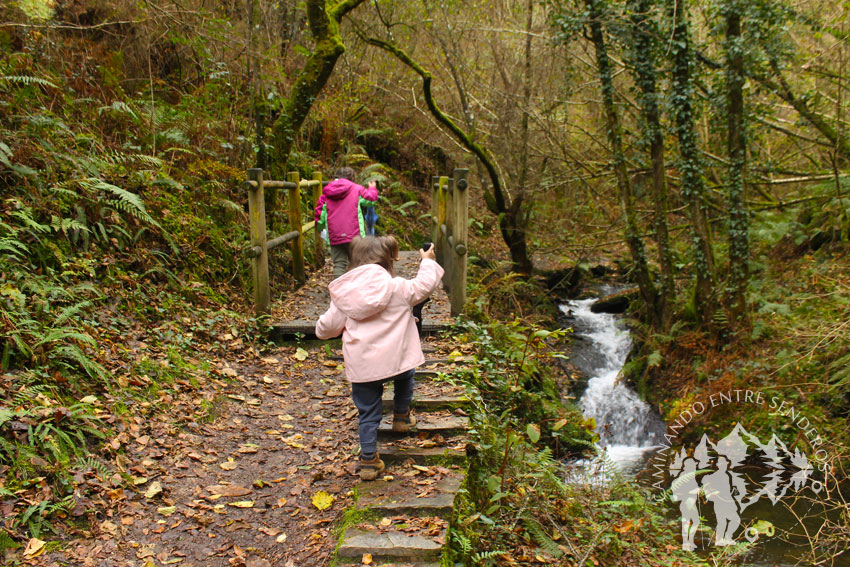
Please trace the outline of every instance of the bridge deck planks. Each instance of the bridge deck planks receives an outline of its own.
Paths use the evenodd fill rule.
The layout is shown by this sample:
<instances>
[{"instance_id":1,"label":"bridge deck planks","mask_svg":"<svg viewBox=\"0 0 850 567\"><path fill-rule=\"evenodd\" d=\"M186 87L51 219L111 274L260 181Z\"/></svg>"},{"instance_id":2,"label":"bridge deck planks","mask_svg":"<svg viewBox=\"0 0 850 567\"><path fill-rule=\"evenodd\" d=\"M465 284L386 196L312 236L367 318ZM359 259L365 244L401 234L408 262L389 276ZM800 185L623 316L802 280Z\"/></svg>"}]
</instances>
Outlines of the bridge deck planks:
<instances>
[{"instance_id":1,"label":"bridge deck planks","mask_svg":"<svg viewBox=\"0 0 850 567\"><path fill-rule=\"evenodd\" d=\"M312 274L305 285L272 305L272 316L274 335L280 337L298 334L314 335L316 319L328 308L330 302L327 287L332 279L332 262L328 261L322 269ZM450 304L446 294L441 285L423 311L423 332L434 333L450 328L454 321L450 314ZM395 266L396 276L410 279L416 276L420 257L418 251L401 251Z\"/></svg>"}]
</instances>

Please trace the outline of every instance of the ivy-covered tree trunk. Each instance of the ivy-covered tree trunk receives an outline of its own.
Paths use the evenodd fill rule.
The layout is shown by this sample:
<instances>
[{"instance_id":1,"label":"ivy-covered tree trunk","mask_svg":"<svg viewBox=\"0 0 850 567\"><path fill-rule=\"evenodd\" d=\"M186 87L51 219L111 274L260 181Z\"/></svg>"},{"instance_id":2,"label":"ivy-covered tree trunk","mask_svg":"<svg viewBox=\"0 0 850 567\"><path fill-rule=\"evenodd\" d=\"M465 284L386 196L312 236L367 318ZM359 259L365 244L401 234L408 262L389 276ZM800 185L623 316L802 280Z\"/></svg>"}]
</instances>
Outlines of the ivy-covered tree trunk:
<instances>
[{"instance_id":1,"label":"ivy-covered tree trunk","mask_svg":"<svg viewBox=\"0 0 850 567\"><path fill-rule=\"evenodd\" d=\"M613 78L602 22L605 12L604 0L585 0L588 11L588 27L595 50L598 75L601 83L602 101L605 114L607 135L612 154L613 167L618 186L620 202L625 222L625 238L633 259L633 270L652 325L658 328L661 324L658 309L658 294L648 267L644 246L639 234L634 208L634 197L628 174L622 140L621 128L615 105Z\"/></svg>"},{"instance_id":2,"label":"ivy-covered tree trunk","mask_svg":"<svg viewBox=\"0 0 850 567\"><path fill-rule=\"evenodd\" d=\"M742 34L741 0L728 0L725 4L726 44L726 69L728 144L729 165L727 179L727 201L729 212L728 237L729 243L729 277L727 287L727 300L730 317L733 321L739 320L745 313L746 305L746 293L749 277L748 265L749 261L749 228L748 213L745 202L746 141L744 119L744 100L743 89L745 80L744 57L744 40Z\"/></svg>"},{"instance_id":3,"label":"ivy-covered tree trunk","mask_svg":"<svg viewBox=\"0 0 850 567\"><path fill-rule=\"evenodd\" d=\"M436 119L453 133L461 144L478 158L488 173L492 186L492 192L485 191L484 195L485 203L490 211L498 215L500 231L510 253L514 271L523 274L531 274L533 267L528 253L526 233L529 216L523 202L521 192L512 199L504 184L503 180L489 151L473 140L471 136L460 127L446 114L441 110L434 99L431 85L433 76L403 50L383 40L364 37L364 41L388 52L414 71L422 78L424 98L430 112Z\"/></svg>"},{"instance_id":4,"label":"ivy-covered tree trunk","mask_svg":"<svg viewBox=\"0 0 850 567\"><path fill-rule=\"evenodd\" d=\"M673 60L671 106L673 111L675 132L677 137L680 156L678 168L681 173L681 192L688 205L691 219L692 252L696 277L695 308L701 323L709 323L713 318L715 306L715 267L710 228L707 220L703 171L696 140L696 133L692 94L694 90L691 68L693 61L687 0L667 0L669 17L672 24L672 34L670 45Z\"/></svg>"},{"instance_id":5,"label":"ivy-covered tree trunk","mask_svg":"<svg viewBox=\"0 0 850 567\"><path fill-rule=\"evenodd\" d=\"M341 38L339 26L342 18L352 10L364 2L364 0L340 0L329 4L327 0L306 0L306 6L308 23L315 45L305 65L298 74L288 98L284 101L280 114L273 127L273 138L272 173L279 176L286 171L286 165L297 135L318 95L324 87L345 47Z\"/></svg>"},{"instance_id":6,"label":"ivy-covered tree trunk","mask_svg":"<svg viewBox=\"0 0 850 567\"><path fill-rule=\"evenodd\" d=\"M632 42L630 57L640 94L639 99L644 125L644 134L649 143L652 172L651 178L653 187L655 240L657 244L660 275L658 282L658 318L662 328L667 329L670 324L675 293L667 217L668 203L668 194L664 153L664 132L660 123L659 97L655 64L655 56L657 49L658 27L651 18L652 0L631 0L628 7L631 16Z\"/></svg>"}]
</instances>

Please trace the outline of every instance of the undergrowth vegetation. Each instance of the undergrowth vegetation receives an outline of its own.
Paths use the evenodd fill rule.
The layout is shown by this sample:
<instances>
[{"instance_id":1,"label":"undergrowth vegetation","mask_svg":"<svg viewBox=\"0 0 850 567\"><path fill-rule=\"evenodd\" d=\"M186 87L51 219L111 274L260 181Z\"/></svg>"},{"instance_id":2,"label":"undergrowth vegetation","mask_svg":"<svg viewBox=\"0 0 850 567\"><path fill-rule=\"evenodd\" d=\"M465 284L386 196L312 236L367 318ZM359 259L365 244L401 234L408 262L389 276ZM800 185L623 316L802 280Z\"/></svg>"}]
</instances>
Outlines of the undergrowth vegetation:
<instances>
[{"instance_id":1,"label":"undergrowth vegetation","mask_svg":"<svg viewBox=\"0 0 850 567\"><path fill-rule=\"evenodd\" d=\"M84 517L91 511L86 486L119 487L124 480L116 463L120 451L101 444L122 413L139 401L154 400L178 381L193 389L210 366L184 352L226 330L247 325L225 307L244 282L245 269L239 253L247 238L244 216L237 193L244 172L220 161L223 127L212 104L202 116L199 107L169 107L123 92L115 61L55 57L45 36L32 35L32 49L13 53L0 61L0 181L3 196L0 205L0 359L3 393L0 397L0 491L4 521L0 548L16 545L22 537L38 537L58 528L54 520Z\"/></svg>"},{"instance_id":2,"label":"undergrowth vegetation","mask_svg":"<svg viewBox=\"0 0 850 567\"><path fill-rule=\"evenodd\" d=\"M648 490L619 475L613 462L603 462L604 473L591 473L575 464L576 458L593 459L596 454L593 420L584 419L576 405L562 399L554 357L561 356L564 331L552 331L516 320L508 324L465 322L460 349L474 351L475 361L465 379L472 389L472 434L476 447L452 531L453 559L468 565L559 564L631 565L641 561L671 565L700 564L698 558L681 550L675 539L677 521L665 515L666 509Z\"/></svg>"}]
</instances>

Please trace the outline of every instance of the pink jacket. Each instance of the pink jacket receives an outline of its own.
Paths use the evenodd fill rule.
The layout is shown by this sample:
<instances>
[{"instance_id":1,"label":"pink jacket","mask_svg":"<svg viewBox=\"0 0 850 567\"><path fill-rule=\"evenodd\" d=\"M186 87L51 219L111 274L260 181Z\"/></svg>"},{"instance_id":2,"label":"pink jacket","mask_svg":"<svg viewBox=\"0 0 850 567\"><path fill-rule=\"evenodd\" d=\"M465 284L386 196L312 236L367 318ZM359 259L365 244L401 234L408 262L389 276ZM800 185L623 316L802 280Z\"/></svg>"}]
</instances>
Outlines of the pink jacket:
<instances>
[{"instance_id":1,"label":"pink jacket","mask_svg":"<svg viewBox=\"0 0 850 567\"><path fill-rule=\"evenodd\" d=\"M376 187L365 188L347 179L335 179L326 186L318 202L315 214L316 221L320 218L323 205L327 207L327 218L329 242L333 245L343 244L349 242L361 234L359 201L360 197L370 201L376 201L378 197L378 192Z\"/></svg>"},{"instance_id":2,"label":"pink jacket","mask_svg":"<svg viewBox=\"0 0 850 567\"><path fill-rule=\"evenodd\" d=\"M316 336L321 339L333 338L342 333L343 351L347 379L352 382L369 382L391 377L421 365L424 359L411 307L427 298L438 287L444 272L443 268L434 260L423 258L416 278L411 280L391 276L385 269L376 264L368 264L353 269L329 284L331 306L319 319L316 326Z\"/></svg>"}]
</instances>

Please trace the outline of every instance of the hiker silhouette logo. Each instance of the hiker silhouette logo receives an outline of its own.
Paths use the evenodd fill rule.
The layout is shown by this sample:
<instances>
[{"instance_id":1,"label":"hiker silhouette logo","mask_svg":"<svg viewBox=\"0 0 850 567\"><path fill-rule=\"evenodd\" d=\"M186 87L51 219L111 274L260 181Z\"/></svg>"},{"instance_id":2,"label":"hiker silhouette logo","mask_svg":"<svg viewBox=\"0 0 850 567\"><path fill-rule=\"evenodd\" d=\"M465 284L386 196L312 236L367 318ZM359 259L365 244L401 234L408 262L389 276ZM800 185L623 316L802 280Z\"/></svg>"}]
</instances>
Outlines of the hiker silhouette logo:
<instances>
[{"instance_id":1,"label":"hiker silhouette logo","mask_svg":"<svg viewBox=\"0 0 850 567\"><path fill-rule=\"evenodd\" d=\"M807 486L817 494L824 487L820 481L811 480L814 467L806 455L797 448L791 451L775 434L764 444L741 425L737 424L728 435L714 443L705 434L690 454L684 447L674 454L669 467L671 498L678 503L681 515L682 547L685 551L697 549L695 539L707 506L713 513L715 521L713 542L716 547L736 544L736 535L741 525L741 513L764 497L774 505L791 492L798 492ZM764 519L752 523L742 531L747 541L754 542L762 535L773 536L774 526ZM760 476L746 475L741 471L746 464L749 470L762 471Z\"/></svg>"}]
</instances>

